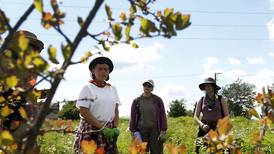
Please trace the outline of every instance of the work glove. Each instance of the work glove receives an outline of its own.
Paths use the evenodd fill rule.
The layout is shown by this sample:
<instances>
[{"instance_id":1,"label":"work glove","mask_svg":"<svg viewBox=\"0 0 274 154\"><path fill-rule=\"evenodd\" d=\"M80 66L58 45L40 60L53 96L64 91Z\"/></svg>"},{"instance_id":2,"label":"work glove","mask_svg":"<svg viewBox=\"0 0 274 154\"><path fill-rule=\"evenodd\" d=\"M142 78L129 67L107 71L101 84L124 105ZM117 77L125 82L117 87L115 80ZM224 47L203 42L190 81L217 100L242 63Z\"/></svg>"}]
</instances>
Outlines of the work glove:
<instances>
[{"instance_id":1,"label":"work glove","mask_svg":"<svg viewBox=\"0 0 274 154\"><path fill-rule=\"evenodd\" d=\"M166 138L165 134L167 133L165 131L161 131L158 137L158 141L163 142L165 142Z\"/></svg>"},{"instance_id":2,"label":"work glove","mask_svg":"<svg viewBox=\"0 0 274 154\"><path fill-rule=\"evenodd\" d=\"M119 136L120 132L121 131L117 128L104 128L102 131L102 132L104 136L107 140L112 140L110 139L117 138Z\"/></svg>"},{"instance_id":3,"label":"work glove","mask_svg":"<svg viewBox=\"0 0 274 154\"><path fill-rule=\"evenodd\" d=\"M207 124L203 124L201 127L204 132L208 132L210 128Z\"/></svg>"}]
</instances>

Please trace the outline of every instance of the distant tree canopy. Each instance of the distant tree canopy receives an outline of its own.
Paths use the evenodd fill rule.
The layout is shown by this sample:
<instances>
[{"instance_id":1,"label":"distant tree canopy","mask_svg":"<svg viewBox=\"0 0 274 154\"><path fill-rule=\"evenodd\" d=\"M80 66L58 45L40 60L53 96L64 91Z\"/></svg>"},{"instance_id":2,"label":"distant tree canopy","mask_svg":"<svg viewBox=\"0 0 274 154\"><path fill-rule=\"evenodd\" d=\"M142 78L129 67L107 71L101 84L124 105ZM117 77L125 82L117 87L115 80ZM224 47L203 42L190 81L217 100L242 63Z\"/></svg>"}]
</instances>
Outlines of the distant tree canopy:
<instances>
[{"instance_id":1,"label":"distant tree canopy","mask_svg":"<svg viewBox=\"0 0 274 154\"><path fill-rule=\"evenodd\" d=\"M76 102L74 101L68 101L62 108L60 112L59 113L59 117L63 119L79 120L77 119L81 118L79 116L79 110L76 106Z\"/></svg>"},{"instance_id":2,"label":"distant tree canopy","mask_svg":"<svg viewBox=\"0 0 274 154\"><path fill-rule=\"evenodd\" d=\"M168 116L171 117L175 117L186 116L188 111L187 111L185 103L186 103L186 100L184 99L179 100L175 99L177 100L172 101L169 106Z\"/></svg>"},{"instance_id":3,"label":"distant tree canopy","mask_svg":"<svg viewBox=\"0 0 274 154\"><path fill-rule=\"evenodd\" d=\"M230 115L233 116L243 116L248 117L247 110L249 108L253 108L254 106L255 98L256 94L255 90L256 86L247 82L243 82L243 80L241 79L237 79L236 81L223 87L220 93L225 97L227 98L227 101Z\"/></svg>"}]
</instances>

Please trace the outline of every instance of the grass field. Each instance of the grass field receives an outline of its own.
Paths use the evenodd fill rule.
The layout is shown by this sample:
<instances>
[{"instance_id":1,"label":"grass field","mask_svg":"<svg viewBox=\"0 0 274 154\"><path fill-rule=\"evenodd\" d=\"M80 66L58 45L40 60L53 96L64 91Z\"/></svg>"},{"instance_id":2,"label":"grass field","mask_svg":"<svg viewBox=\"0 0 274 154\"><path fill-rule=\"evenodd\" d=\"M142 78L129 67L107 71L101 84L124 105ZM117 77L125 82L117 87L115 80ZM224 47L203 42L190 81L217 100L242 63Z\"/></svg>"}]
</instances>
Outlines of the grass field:
<instances>
[{"instance_id":1,"label":"grass field","mask_svg":"<svg viewBox=\"0 0 274 154\"><path fill-rule=\"evenodd\" d=\"M167 139L166 143L172 143L178 145L184 144L186 148L187 153L193 153L195 147L194 143L197 132L197 128L194 124L192 117L180 117L178 118L168 118L168 124ZM69 154L73 154L73 150L74 134L64 134L53 132L45 135L41 137L39 137L38 142L41 147L41 153L46 154L62 154L64 153ZM253 132L259 130L259 126L257 121L249 120L241 117L237 117L232 119L234 137L239 141L241 141L242 147L242 153L253 153L255 146L253 142ZM121 119L119 128L121 133L118 139L118 143L119 153L124 154L129 154L130 137L130 133L128 129L128 119ZM264 149L265 153L274 153L274 133L267 131L263 144L264 144ZM79 121L74 121L75 127L76 127Z\"/></svg>"}]
</instances>

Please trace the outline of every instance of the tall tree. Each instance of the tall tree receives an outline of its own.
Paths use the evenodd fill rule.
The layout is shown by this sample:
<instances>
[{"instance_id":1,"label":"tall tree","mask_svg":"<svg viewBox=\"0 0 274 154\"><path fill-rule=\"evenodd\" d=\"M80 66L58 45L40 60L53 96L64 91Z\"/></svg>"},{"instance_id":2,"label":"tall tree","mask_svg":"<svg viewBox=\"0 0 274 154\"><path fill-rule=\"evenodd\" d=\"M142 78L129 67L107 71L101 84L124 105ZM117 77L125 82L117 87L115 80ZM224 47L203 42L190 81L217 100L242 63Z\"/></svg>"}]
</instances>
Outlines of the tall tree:
<instances>
[{"instance_id":1,"label":"tall tree","mask_svg":"<svg viewBox=\"0 0 274 154\"><path fill-rule=\"evenodd\" d=\"M253 108L254 106L255 98L256 94L255 90L256 86L247 82L243 82L243 80L241 79L237 79L237 80L230 84L229 84L222 88L221 93L220 91L221 95L222 95L227 98L227 101L230 115L233 116L248 116L247 112L246 112L248 108Z\"/></svg>"},{"instance_id":2,"label":"tall tree","mask_svg":"<svg viewBox=\"0 0 274 154\"><path fill-rule=\"evenodd\" d=\"M20 73L28 72L30 68L34 68L36 73L41 79L33 86L36 86L43 81L47 82L51 85L44 103L41 107L38 114L33 121L29 121L23 109L19 112L25 117L25 125L15 134L11 132L0 130L0 151L6 153L16 152L17 153L37 153L39 147L35 145L36 138L41 132L41 128L50 109L50 104L58 87L61 82L68 67L72 65L84 62L93 54L88 52L80 59L77 62L72 60L78 46L85 37L95 40L105 50L109 50L112 45L120 43L125 43L130 44L137 49L138 45L131 40L149 37L160 37L170 38L177 35L177 31L186 29L190 24L190 16L174 10L173 8L168 8L154 12L151 6L156 0L125 0L129 5L128 10L124 10L116 13L120 14L119 18L114 18L111 6L105 4L105 10L108 21L106 30L103 25L100 31L93 33L90 32L91 24L94 20L95 16L102 7L106 0L95 0L90 2L90 9L84 20L80 15L77 19L79 26L79 30L74 38L70 38L63 30L65 15L57 0L50 1L52 11L48 10L43 4L43 0L34 0L29 5L28 9L24 12L18 21L13 25L10 23L9 14L5 14L4 10L0 9L0 63L5 55L7 61L11 59L14 51L10 50L8 47L11 43L20 51L18 60L14 63L10 60L7 65L15 68L17 73L12 76L7 73L1 74L0 79L1 86L0 92L10 88L15 89L15 91L30 93L31 97L38 95L30 89L25 89L16 84L20 77ZM26 58L22 57L22 53L27 47L28 39L21 35L14 39L15 33L35 9L40 13L42 28L49 29L54 29L60 36L64 37L65 42L61 43L60 48L56 48L51 45L48 48L48 60L36 54L29 54ZM9 108L5 107L1 111L0 121L9 115ZM60 68L48 70L50 63L59 64ZM0 103L7 106L8 101L0 97ZM58 59L56 55L59 51L63 56L63 60ZM20 144L16 150L12 149L16 144ZM3 35L7 36L3 42ZM15 43L11 42L15 39Z\"/></svg>"},{"instance_id":3,"label":"tall tree","mask_svg":"<svg viewBox=\"0 0 274 154\"><path fill-rule=\"evenodd\" d=\"M185 116L187 115L186 104L185 106L186 101L185 99L177 100L177 99L173 101L169 104L169 108L168 115L170 117L174 117Z\"/></svg>"}]
</instances>

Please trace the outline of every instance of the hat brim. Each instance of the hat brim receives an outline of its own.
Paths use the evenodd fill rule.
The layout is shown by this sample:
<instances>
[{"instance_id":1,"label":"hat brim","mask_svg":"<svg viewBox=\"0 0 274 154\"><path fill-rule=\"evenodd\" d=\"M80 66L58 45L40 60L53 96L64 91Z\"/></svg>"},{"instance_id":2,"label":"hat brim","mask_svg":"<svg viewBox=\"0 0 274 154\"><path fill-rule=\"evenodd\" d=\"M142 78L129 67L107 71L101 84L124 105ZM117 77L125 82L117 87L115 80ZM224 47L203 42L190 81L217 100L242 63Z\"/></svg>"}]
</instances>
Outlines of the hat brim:
<instances>
[{"instance_id":1,"label":"hat brim","mask_svg":"<svg viewBox=\"0 0 274 154\"><path fill-rule=\"evenodd\" d=\"M205 84L209 84L213 85L215 90L220 90L222 88L217 85L213 83L201 83L199 86L200 90L205 90Z\"/></svg>"},{"instance_id":2,"label":"hat brim","mask_svg":"<svg viewBox=\"0 0 274 154\"><path fill-rule=\"evenodd\" d=\"M92 71L92 69L94 69L97 64L107 64L109 67L109 72L110 74L113 70L113 66L114 67L112 62L109 58L105 57L98 57L96 58L90 62L89 66L89 70Z\"/></svg>"},{"instance_id":3,"label":"hat brim","mask_svg":"<svg viewBox=\"0 0 274 154\"><path fill-rule=\"evenodd\" d=\"M38 50L41 51L44 49L44 45L43 42L37 39L35 39L30 37L26 37L30 40L30 44L35 45L33 46L37 47Z\"/></svg>"}]
</instances>

